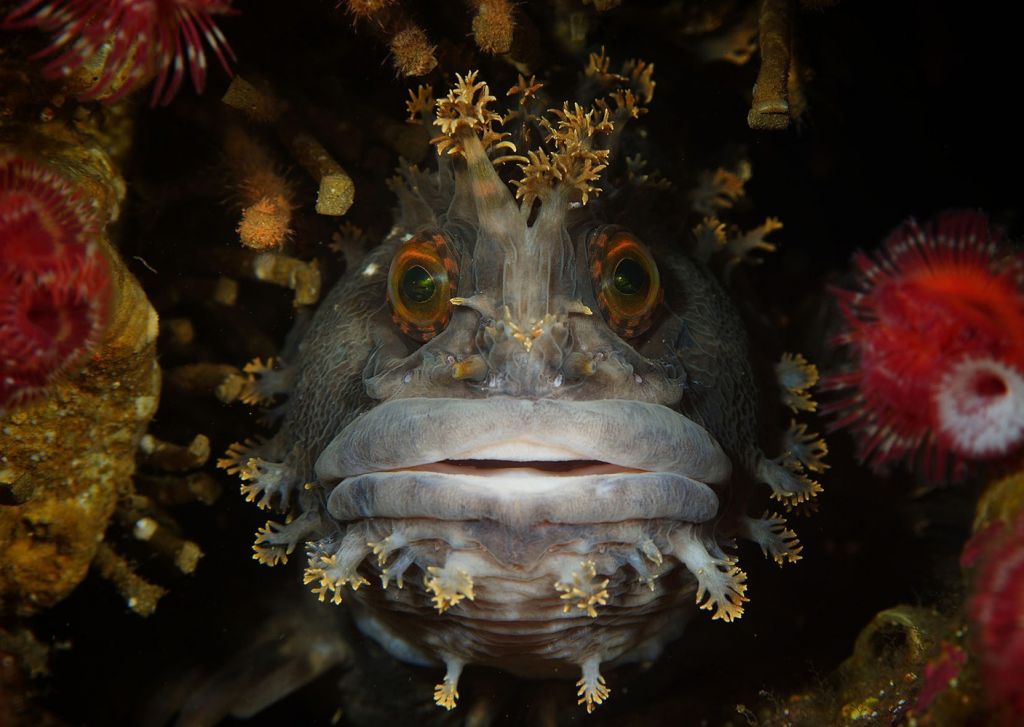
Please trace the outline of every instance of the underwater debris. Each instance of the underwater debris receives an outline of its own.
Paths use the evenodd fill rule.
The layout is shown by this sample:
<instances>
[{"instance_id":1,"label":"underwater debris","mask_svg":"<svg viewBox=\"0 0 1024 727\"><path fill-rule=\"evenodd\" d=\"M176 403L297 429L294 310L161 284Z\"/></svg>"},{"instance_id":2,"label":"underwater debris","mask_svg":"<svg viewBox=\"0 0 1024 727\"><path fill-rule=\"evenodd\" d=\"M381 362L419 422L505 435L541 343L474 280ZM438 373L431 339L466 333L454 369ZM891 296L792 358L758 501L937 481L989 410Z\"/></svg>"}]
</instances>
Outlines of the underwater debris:
<instances>
[{"instance_id":1,"label":"underwater debris","mask_svg":"<svg viewBox=\"0 0 1024 727\"><path fill-rule=\"evenodd\" d=\"M878 468L900 461L919 465L930 478L941 478L949 468L957 478L967 461L1002 459L1017 450L1024 439L1024 256L1001 245L999 233L991 229L987 216L977 211L947 213L922 226L910 219L891 234L874 258L860 252L855 258L859 278L856 290L835 292L847 328L835 341L848 349L852 360L845 370L826 377L821 389L844 392L845 397L828 405L826 412L835 415L830 429L852 428L857 440L859 458Z\"/></svg>"},{"instance_id":2,"label":"underwater debris","mask_svg":"<svg viewBox=\"0 0 1024 727\"><path fill-rule=\"evenodd\" d=\"M196 92L203 92L207 65L203 41L209 46L228 75L232 75L231 64L236 58L212 16L232 14L231 0L158 0L151 2L85 0L69 3L56 0L26 0L10 12L0 24L3 28L35 28L52 34L51 43L35 56L49 59L43 69L44 76L51 79L70 77L78 98L114 103L156 78L152 94L152 105L169 103L180 87L187 68Z\"/></svg>"}]
</instances>

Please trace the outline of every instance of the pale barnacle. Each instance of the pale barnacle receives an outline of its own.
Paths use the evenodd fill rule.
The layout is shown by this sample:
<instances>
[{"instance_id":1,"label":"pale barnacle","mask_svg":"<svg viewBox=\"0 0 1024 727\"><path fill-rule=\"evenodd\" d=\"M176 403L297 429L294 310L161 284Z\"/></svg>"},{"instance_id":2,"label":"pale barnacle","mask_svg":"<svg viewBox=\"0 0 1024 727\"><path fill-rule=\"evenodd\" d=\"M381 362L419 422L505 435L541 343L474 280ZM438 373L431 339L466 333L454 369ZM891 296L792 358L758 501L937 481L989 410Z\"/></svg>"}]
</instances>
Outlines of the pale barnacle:
<instances>
[{"instance_id":1,"label":"pale barnacle","mask_svg":"<svg viewBox=\"0 0 1024 727\"><path fill-rule=\"evenodd\" d=\"M752 232L732 234L715 218L704 220L692 255L683 252L688 238L617 226L615 186L606 179L625 124L641 116L655 89L650 65L633 60L615 74L603 53L593 55L584 80L603 94L592 106L569 102L536 116L541 84L523 77L511 92L515 109L502 116L487 85L470 71L436 102L426 87L409 94L409 120L433 125L439 170L433 175L404 165L392 182L399 206L392 233L335 286L298 342L281 354L287 365L256 362L248 368L247 399L274 404L283 413L281 427L270 440L234 446L221 463L242 478L246 497L286 512L289 519L259 529L254 558L273 566L304 542L308 563L304 579L320 600L347 604L361 629L399 660L446 667L432 695L441 708L455 708L463 668L486 664L529 679L578 672L576 700L590 712L611 696L601 669L653 658L700 608L726 623L741 617L749 600L735 537L750 540L779 565L800 560L802 545L780 514L749 517L745 511L751 482L763 482L786 511L807 505L822 489L809 475L824 470L825 444L796 421L766 455L759 445L758 379L741 318L720 284L695 258L720 258L726 273L753 251L773 249L764 236L782 225L772 218ZM777 367L779 396L796 411L812 411L816 370L801 357L787 354ZM516 149L505 127L530 128ZM635 184L635 163L619 176Z\"/></svg>"}]
</instances>

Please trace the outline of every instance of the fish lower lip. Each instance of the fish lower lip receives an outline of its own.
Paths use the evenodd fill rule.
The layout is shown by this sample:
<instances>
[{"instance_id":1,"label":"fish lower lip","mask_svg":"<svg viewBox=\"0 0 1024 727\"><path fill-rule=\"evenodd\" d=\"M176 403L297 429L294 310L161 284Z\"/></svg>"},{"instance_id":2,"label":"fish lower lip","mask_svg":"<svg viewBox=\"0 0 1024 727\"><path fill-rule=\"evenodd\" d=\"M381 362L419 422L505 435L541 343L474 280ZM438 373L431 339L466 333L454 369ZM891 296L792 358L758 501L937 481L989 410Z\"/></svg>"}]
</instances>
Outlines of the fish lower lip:
<instances>
[{"instance_id":1,"label":"fish lower lip","mask_svg":"<svg viewBox=\"0 0 1024 727\"><path fill-rule=\"evenodd\" d=\"M334 519L343 522L372 518L425 518L453 521L487 520L513 526L541 523L586 524L661 519L698 523L708 521L715 516L720 501L710 486L679 474L655 472L635 472L570 476L548 476L523 473L476 475L404 470L368 473L347 479L334 488L328 500L328 511Z\"/></svg>"},{"instance_id":2,"label":"fish lower lip","mask_svg":"<svg viewBox=\"0 0 1024 727\"><path fill-rule=\"evenodd\" d=\"M414 398L387 401L368 411L340 431L322 452L315 465L317 478L325 487L346 478L390 470L399 470L451 460L561 461L572 460L604 462L628 470L661 473L673 473L702 483L719 484L729 481L732 463L707 429L665 406L630 400L573 401L545 399L533 400L498 397L485 399Z\"/></svg>"}]
</instances>

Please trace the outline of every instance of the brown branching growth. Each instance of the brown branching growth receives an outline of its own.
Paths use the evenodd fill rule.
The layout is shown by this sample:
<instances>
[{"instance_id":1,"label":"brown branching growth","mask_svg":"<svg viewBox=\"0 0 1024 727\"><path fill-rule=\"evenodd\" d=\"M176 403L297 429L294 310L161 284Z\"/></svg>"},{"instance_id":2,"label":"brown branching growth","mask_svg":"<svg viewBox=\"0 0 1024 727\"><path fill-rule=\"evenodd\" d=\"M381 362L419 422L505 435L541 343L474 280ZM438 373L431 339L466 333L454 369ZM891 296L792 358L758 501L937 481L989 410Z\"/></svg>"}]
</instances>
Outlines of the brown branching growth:
<instances>
[{"instance_id":1,"label":"brown branching growth","mask_svg":"<svg viewBox=\"0 0 1024 727\"><path fill-rule=\"evenodd\" d=\"M788 87L790 78L791 46L790 0L763 0L759 18L759 34L761 53L761 66L753 92L752 104L748 116L748 124L753 130L781 130L788 127L791 117Z\"/></svg>"}]
</instances>

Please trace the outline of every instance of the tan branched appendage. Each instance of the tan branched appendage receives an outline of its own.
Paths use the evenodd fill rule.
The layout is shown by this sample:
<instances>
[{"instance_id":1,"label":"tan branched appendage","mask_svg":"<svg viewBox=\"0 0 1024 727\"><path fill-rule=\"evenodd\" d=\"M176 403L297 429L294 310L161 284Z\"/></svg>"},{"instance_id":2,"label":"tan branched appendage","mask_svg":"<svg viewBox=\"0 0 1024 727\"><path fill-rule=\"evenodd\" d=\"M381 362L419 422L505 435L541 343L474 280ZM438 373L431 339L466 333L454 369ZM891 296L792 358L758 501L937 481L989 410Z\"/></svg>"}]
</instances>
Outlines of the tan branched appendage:
<instances>
[{"instance_id":1,"label":"tan branched appendage","mask_svg":"<svg viewBox=\"0 0 1024 727\"><path fill-rule=\"evenodd\" d=\"M476 135L486 150L508 149L515 153L515 144L505 140L508 134L494 130L495 124L501 124L502 117L488 107L497 99L489 93L488 83L476 81L478 72L472 70L464 77L457 74L456 86L451 89L446 97L436 100L436 124L442 133L430 140L437 146L438 153L464 154L458 136L469 133ZM499 163L508 159L502 158L492 163Z\"/></svg>"},{"instance_id":2,"label":"tan branched appendage","mask_svg":"<svg viewBox=\"0 0 1024 727\"><path fill-rule=\"evenodd\" d=\"M238 475L242 482L240 489L241 493L247 502L255 502L260 509L269 509L276 501L280 507L286 507L292 493L301 482L297 481L287 466L283 463L266 461L257 455L261 444L253 440L248 440L244 443L233 443L222 458L218 459L217 466L231 475Z\"/></svg>"},{"instance_id":3,"label":"tan branched appendage","mask_svg":"<svg viewBox=\"0 0 1024 727\"><path fill-rule=\"evenodd\" d=\"M599 52L591 52L588 57L588 61L584 71L585 77L594 81L602 85L611 85L627 81L626 77L621 74L610 72L610 58L605 54L607 53L603 45Z\"/></svg>"},{"instance_id":4,"label":"tan branched appendage","mask_svg":"<svg viewBox=\"0 0 1024 727\"><path fill-rule=\"evenodd\" d=\"M448 710L455 708L459 695L457 688L464 664L461 660L446 657L446 674L443 682L435 686L433 697L437 705Z\"/></svg>"},{"instance_id":5,"label":"tan branched appendage","mask_svg":"<svg viewBox=\"0 0 1024 727\"><path fill-rule=\"evenodd\" d=\"M792 458L788 458L784 455L774 460L763 457L759 460L756 473L759 479L769 485L772 489L771 498L782 503L788 512L795 506L803 504L817 497L822 491L822 485L806 476L802 463Z\"/></svg>"},{"instance_id":6,"label":"tan branched appendage","mask_svg":"<svg viewBox=\"0 0 1024 727\"><path fill-rule=\"evenodd\" d=\"M797 422L794 418L783 438L784 464L788 458L794 459L810 472L821 473L830 467L823 460L828 455L828 448L824 438L814 432L808 432L806 424Z\"/></svg>"},{"instance_id":7,"label":"tan branched appendage","mask_svg":"<svg viewBox=\"0 0 1024 727\"><path fill-rule=\"evenodd\" d=\"M782 403L790 408L793 412L806 411L814 412L817 408L817 404L813 401L809 390L817 384L819 377L817 367L808 362L802 354L792 354L787 352L783 354L780 361L775 366L775 372L782 394Z\"/></svg>"},{"instance_id":8,"label":"tan branched appendage","mask_svg":"<svg viewBox=\"0 0 1024 727\"><path fill-rule=\"evenodd\" d=\"M596 658L590 658L581 665L582 677L576 684L578 700L578 704L585 705L588 714L592 713L594 709L610 697L610 690L606 685L605 680L600 673L600 661Z\"/></svg>"},{"instance_id":9,"label":"tan branched appendage","mask_svg":"<svg viewBox=\"0 0 1024 727\"><path fill-rule=\"evenodd\" d=\"M510 88L505 95L510 96L518 96L520 106L526 105L530 101L536 97L538 91L544 86L543 82L538 82L533 74L528 81L521 72L518 76L517 85Z\"/></svg>"},{"instance_id":10,"label":"tan branched appendage","mask_svg":"<svg viewBox=\"0 0 1024 727\"><path fill-rule=\"evenodd\" d=\"M704 215L715 215L720 210L732 208L738 200L745 195L745 184L752 178L752 167L748 161L742 159L732 170L720 167L712 171L704 171L701 175L696 188L691 196L691 207L698 213Z\"/></svg>"},{"instance_id":11,"label":"tan branched appendage","mask_svg":"<svg viewBox=\"0 0 1024 727\"><path fill-rule=\"evenodd\" d=\"M614 122L618 125L629 119L636 119L647 112L647 107L651 102L656 84L653 80L654 65L634 58L622 66L622 73L608 76L617 80L624 87L613 90L605 98L596 100L595 105L601 110L609 108L609 103L614 105L613 110Z\"/></svg>"},{"instance_id":12,"label":"tan branched appendage","mask_svg":"<svg viewBox=\"0 0 1024 727\"><path fill-rule=\"evenodd\" d=\"M694 241L693 255L698 259L704 262L709 262L713 255L725 246L727 238L726 225L714 216L704 217L702 222L693 228Z\"/></svg>"},{"instance_id":13,"label":"tan branched appendage","mask_svg":"<svg viewBox=\"0 0 1024 727\"><path fill-rule=\"evenodd\" d=\"M254 553L253 558L262 564L272 567L278 564L286 564L289 556L299 544L315 531L321 524L319 513L307 511L298 518L289 520L285 524L269 521L257 531L253 549Z\"/></svg>"},{"instance_id":14,"label":"tan branched appendage","mask_svg":"<svg viewBox=\"0 0 1024 727\"><path fill-rule=\"evenodd\" d=\"M609 579L601 579L597 577L595 561L581 561L579 570L573 571L566 581L559 581L554 584L555 589L562 594L559 598L564 601L563 606L563 613L568 613L574 609L584 611L590 618L596 618L598 614L597 607L607 605L610 596L607 590Z\"/></svg>"},{"instance_id":15,"label":"tan branched appendage","mask_svg":"<svg viewBox=\"0 0 1024 727\"><path fill-rule=\"evenodd\" d=\"M370 552L365 543L365 534L360 530L354 529L347 532L340 544L329 540L308 543L307 548L308 567L304 571L303 584L314 584L311 589L321 602L328 600L337 605L343 602L342 588L348 586L355 590L370 583L356 570Z\"/></svg>"},{"instance_id":16,"label":"tan branched appendage","mask_svg":"<svg viewBox=\"0 0 1024 727\"><path fill-rule=\"evenodd\" d=\"M460 603L464 598L471 601L475 599L474 585L472 577L464 570L446 565L445 567L429 566L424 577L424 585L427 591L432 594L431 599L439 614Z\"/></svg>"},{"instance_id":17,"label":"tan branched appendage","mask_svg":"<svg viewBox=\"0 0 1024 727\"><path fill-rule=\"evenodd\" d=\"M800 543L795 532L787 527L787 522L781 515L767 512L760 518L742 518L740 525L740 533L742 537L756 543L760 546L765 557L771 557L775 563L781 566L787 563L795 563L801 559L803 547Z\"/></svg>"},{"instance_id":18,"label":"tan branched appendage","mask_svg":"<svg viewBox=\"0 0 1024 727\"><path fill-rule=\"evenodd\" d=\"M238 475L243 479L248 479L247 475L251 473L249 461L254 458L254 453L262 444L264 440L251 438L241 442L232 443L228 448L223 457L219 458L216 463L217 468L223 469L230 475Z\"/></svg>"},{"instance_id":19,"label":"tan branched appendage","mask_svg":"<svg viewBox=\"0 0 1024 727\"><path fill-rule=\"evenodd\" d=\"M512 182L517 187L515 196L528 206L557 184L575 190L580 196L580 201L585 206L591 194L596 196L601 190L596 184L607 165L610 150L592 148L594 135L610 133L614 127L606 107L602 113L595 109L585 111L578 103L571 107L566 102L561 110L554 109L550 111L557 119L553 125L547 119L541 120L548 130L546 141L556 147L549 154L542 149L528 152L527 159L519 163L523 178Z\"/></svg>"},{"instance_id":20,"label":"tan branched appendage","mask_svg":"<svg viewBox=\"0 0 1024 727\"><path fill-rule=\"evenodd\" d=\"M740 263L744 263L756 265L761 263L763 259L753 256L756 251L774 252L777 248L776 244L768 242L765 238L770 234L783 228L782 222L776 218L767 218L763 224L742 234L728 239L725 246L725 250L728 256L725 269L726 275L734 267Z\"/></svg>"},{"instance_id":21,"label":"tan branched appendage","mask_svg":"<svg viewBox=\"0 0 1024 727\"><path fill-rule=\"evenodd\" d=\"M655 189L666 190L672 189L672 183L661 175L658 170L648 171L648 162L639 154L625 157L627 177L631 184Z\"/></svg>"},{"instance_id":22,"label":"tan branched appendage","mask_svg":"<svg viewBox=\"0 0 1024 727\"><path fill-rule=\"evenodd\" d=\"M247 377L238 396L239 401L252 406L268 406L274 403L276 396L286 393L290 389L291 377L291 371L272 357L264 363L258 356L243 367L243 371Z\"/></svg>"},{"instance_id":23,"label":"tan branched appendage","mask_svg":"<svg viewBox=\"0 0 1024 727\"><path fill-rule=\"evenodd\" d=\"M432 88L426 85L419 85L416 91L409 90L410 99L406 101L406 108L408 113L407 122L415 124L420 123L432 123L435 104Z\"/></svg>"},{"instance_id":24,"label":"tan branched appendage","mask_svg":"<svg viewBox=\"0 0 1024 727\"><path fill-rule=\"evenodd\" d=\"M700 609L713 611L712 620L720 619L729 622L741 617L744 611L743 604L749 600L746 596L746 574L738 567L736 558L728 556L716 557L711 554L696 534L688 530L676 532L672 536L673 554L694 575L698 584L695 599Z\"/></svg>"}]
</instances>

